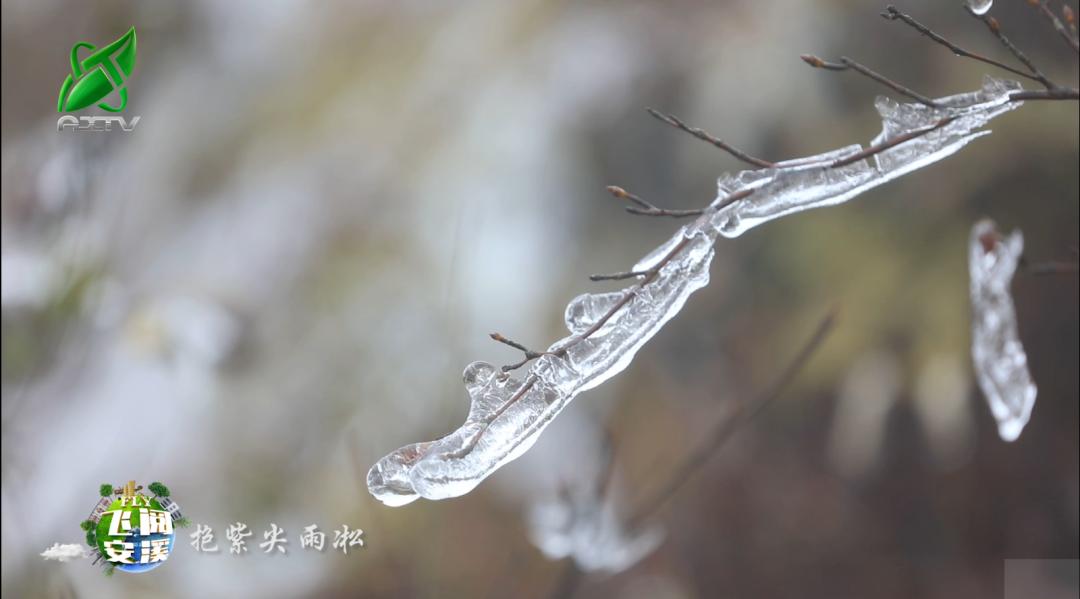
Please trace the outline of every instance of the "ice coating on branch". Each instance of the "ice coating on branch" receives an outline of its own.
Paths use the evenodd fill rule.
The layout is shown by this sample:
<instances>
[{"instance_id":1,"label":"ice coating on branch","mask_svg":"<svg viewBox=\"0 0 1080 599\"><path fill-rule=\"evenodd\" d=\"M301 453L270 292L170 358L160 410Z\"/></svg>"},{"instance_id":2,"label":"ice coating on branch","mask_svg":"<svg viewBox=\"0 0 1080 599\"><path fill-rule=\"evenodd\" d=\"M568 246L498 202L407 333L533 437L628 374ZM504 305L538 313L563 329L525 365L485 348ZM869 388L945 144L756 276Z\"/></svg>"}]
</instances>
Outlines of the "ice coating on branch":
<instances>
[{"instance_id":1,"label":"ice coating on branch","mask_svg":"<svg viewBox=\"0 0 1080 599\"><path fill-rule=\"evenodd\" d=\"M843 203L872 188L947 157L974 139L990 132L977 130L993 118L1019 106L1021 102L1009 102L1009 95L1021 89L1018 83L986 77L981 90L935 100L939 107L932 108L919 103L899 103L880 96L875 104L882 119L882 132L870 142L877 145L897 137L933 127L948 117L954 120L935 130L890 148L875 155L838 168L830 168L830 164L857 154L865 148L857 144L818 155L779 163L773 168L745 171L735 175L724 175L718 181L718 196L713 206L718 207L732 194L749 188L757 190L746 198L716 211L712 222L722 235L733 238L762 223L800 211Z\"/></svg>"},{"instance_id":2,"label":"ice coating on branch","mask_svg":"<svg viewBox=\"0 0 1080 599\"><path fill-rule=\"evenodd\" d=\"M601 384L627 367L643 344L682 308L691 293L708 284L708 270L717 236L735 237L757 225L799 211L842 203L869 189L944 158L985 132L976 131L991 119L1020 105L1009 101L1010 94L1021 89L1017 83L987 78L979 91L938 99L934 109L921 104L902 104L882 98L875 103L883 121L882 131L871 143L877 145L919 132L923 134L843 166L831 166L837 161L854 157L865 149L857 144L806 158L779 163L775 167L722 176L718 182L718 197L701 216L637 262L632 271L645 272L664 265L649 276L638 278L621 291L579 295L566 308L565 319L570 335L552 344L546 353L529 364L524 374L505 374L486 362L474 362L465 369L464 381L470 400L468 415L462 427L435 441L407 445L382 458L368 471L367 482L370 493L388 506L404 505L419 498L442 499L466 494L496 470L532 447L540 434L577 394ZM735 192L750 192L737 201L729 200Z\"/></svg>"},{"instance_id":3,"label":"ice coating on branch","mask_svg":"<svg viewBox=\"0 0 1080 599\"><path fill-rule=\"evenodd\" d=\"M972 334L972 357L979 385L998 424L999 434L1004 441L1011 442L1018 438L1029 418L1038 393L1028 370L1026 353L1018 336L1016 314L1010 290L1011 281L1023 252L1023 236L1018 230L1005 237L999 235L992 221L985 219L976 223L971 232L969 251L970 289L973 315Z\"/></svg>"},{"instance_id":4,"label":"ice coating on branch","mask_svg":"<svg viewBox=\"0 0 1080 599\"><path fill-rule=\"evenodd\" d=\"M545 354L531 363L525 376L508 375L486 362L474 362L466 368L463 379L471 401L465 424L450 434L436 441L405 446L380 460L368 471L368 490L383 503L393 506L406 504L420 497L440 499L464 495L502 465L518 457L533 445L542 431L578 393L599 385L627 367L640 347L680 310L691 293L706 285L716 235L704 222L681 229L663 246L669 249L653 261L653 265L678 246L680 250L645 284L610 293L583 294L571 301L566 310L566 325L571 334L550 346L549 352L565 351L558 355ZM602 325L586 337L585 333L616 305L620 308Z\"/></svg>"},{"instance_id":5,"label":"ice coating on branch","mask_svg":"<svg viewBox=\"0 0 1080 599\"><path fill-rule=\"evenodd\" d=\"M599 497L590 489L583 493L565 492L556 497L535 503L528 512L529 538L548 559L555 560L571 557L583 572L601 571L615 573L628 569L654 550L663 538L662 530L654 528L634 532L626 530L619 518L613 501Z\"/></svg>"}]
</instances>

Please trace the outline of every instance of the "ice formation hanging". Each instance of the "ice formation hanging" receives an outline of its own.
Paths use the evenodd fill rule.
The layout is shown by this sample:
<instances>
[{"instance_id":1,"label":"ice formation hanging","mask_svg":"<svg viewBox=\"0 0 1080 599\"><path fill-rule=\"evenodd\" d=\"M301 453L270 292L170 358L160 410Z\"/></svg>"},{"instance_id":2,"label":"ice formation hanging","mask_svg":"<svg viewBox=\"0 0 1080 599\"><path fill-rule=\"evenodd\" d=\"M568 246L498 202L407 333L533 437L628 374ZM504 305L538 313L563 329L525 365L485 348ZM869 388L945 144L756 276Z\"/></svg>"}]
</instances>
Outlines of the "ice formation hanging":
<instances>
[{"instance_id":1,"label":"ice formation hanging","mask_svg":"<svg viewBox=\"0 0 1080 599\"><path fill-rule=\"evenodd\" d=\"M558 496L535 504L530 509L528 520L530 539L548 559L556 560L571 557L582 571L616 573L628 569L650 553L659 545L663 535L659 528L651 528L641 531L627 531L620 520L610 493L605 498L596 494L594 489L586 489L576 494L568 489Z\"/></svg>"},{"instance_id":2,"label":"ice formation hanging","mask_svg":"<svg viewBox=\"0 0 1080 599\"><path fill-rule=\"evenodd\" d=\"M464 371L464 383L472 403L463 426L438 440L407 445L382 458L368 471L368 490L385 505L400 506L419 498L442 499L466 494L497 469L521 455L534 444L541 432L577 394L600 384L626 368L642 345L682 308L690 294L708 283L709 266L717 236L735 237L757 225L799 211L842 203L876 186L948 156L987 131L976 131L991 119L1021 104L1008 98L1020 85L987 77L981 90L935 100L936 107L878 99L876 105L883 122L882 132L871 142L874 147L907 136L909 140L863 158L864 147L856 144L830 152L719 178L717 197L702 215L636 264L632 271L650 273L622 291L579 295L566 307L565 322L570 334L556 342L520 377L502 372L487 362L473 362Z\"/></svg>"},{"instance_id":3,"label":"ice formation hanging","mask_svg":"<svg viewBox=\"0 0 1080 599\"><path fill-rule=\"evenodd\" d=\"M972 358L979 385L988 402L1002 439L1008 442L1016 440L1028 421L1037 395L1037 390L1027 367L1027 356L1017 333L1017 318L1010 290L1011 281L1023 252L1023 236L1018 230L1005 237L999 235L992 221L985 219L976 223L971 232L969 251L970 288L972 308Z\"/></svg>"}]
</instances>

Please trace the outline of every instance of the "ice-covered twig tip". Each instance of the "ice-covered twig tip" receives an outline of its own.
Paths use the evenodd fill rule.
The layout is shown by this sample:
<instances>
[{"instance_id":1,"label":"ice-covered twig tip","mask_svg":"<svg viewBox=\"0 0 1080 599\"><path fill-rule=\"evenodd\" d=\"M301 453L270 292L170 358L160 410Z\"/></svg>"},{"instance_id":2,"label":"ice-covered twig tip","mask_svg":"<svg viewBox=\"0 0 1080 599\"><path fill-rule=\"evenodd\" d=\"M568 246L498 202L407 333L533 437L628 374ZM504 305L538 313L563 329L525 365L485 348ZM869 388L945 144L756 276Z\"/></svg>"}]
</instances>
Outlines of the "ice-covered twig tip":
<instances>
[{"instance_id":1,"label":"ice-covered twig tip","mask_svg":"<svg viewBox=\"0 0 1080 599\"><path fill-rule=\"evenodd\" d=\"M400 506L419 498L442 499L466 494L497 469L521 455L577 394L601 384L627 367L643 344L680 310L691 294L708 283L714 244L720 236L733 238L762 223L808 209L841 204L879 185L945 158L988 131L977 131L991 119L1020 105L1011 95L1021 90L1020 84L987 78L981 90L933 100L932 105L877 99L876 106L882 118L882 131L867 148L857 143L834 151L720 177L717 197L696 219L632 267L634 284L619 291L578 295L566 308L565 321L570 334L538 354L521 379L486 362L474 362L465 369L464 381L471 403L464 425L439 440L406 445L381 459L369 471L366 482L372 495L387 505Z\"/></svg>"},{"instance_id":2,"label":"ice-covered twig tip","mask_svg":"<svg viewBox=\"0 0 1080 599\"><path fill-rule=\"evenodd\" d=\"M978 382L998 425L999 434L1003 440L1011 442L1018 438L1029 419L1038 391L1027 368L1027 357L1017 331L1017 317L1009 287L1023 252L1023 237L1020 231L1015 231L1006 237L999 235L992 221L985 219L976 223L972 230L969 245L970 288L972 309L972 358Z\"/></svg>"}]
</instances>

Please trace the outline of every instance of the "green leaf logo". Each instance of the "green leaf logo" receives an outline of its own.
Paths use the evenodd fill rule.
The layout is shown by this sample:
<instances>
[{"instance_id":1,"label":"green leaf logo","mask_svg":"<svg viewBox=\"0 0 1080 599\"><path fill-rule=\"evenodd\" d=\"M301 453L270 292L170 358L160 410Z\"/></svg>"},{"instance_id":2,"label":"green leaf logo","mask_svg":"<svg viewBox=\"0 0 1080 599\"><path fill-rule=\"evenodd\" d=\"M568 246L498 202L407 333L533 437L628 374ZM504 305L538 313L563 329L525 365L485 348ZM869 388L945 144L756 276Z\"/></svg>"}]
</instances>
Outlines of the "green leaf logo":
<instances>
[{"instance_id":1,"label":"green leaf logo","mask_svg":"<svg viewBox=\"0 0 1080 599\"><path fill-rule=\"evenodd\" d=\"M59 95L57 107L58 112L76 111L96 103L101 109L111 112L120 112L126 107L128 96L126 80L134 68L136 56L136 32L133 26L128 32L115 41L99 49L87 42L78 42L73 46L70 54L71 72L63 82ZM102 101L114 91L119 91L120 107L114 107ZM91 53L80 61L78 54L83 48Z\"/></svg>"}]
</instances>

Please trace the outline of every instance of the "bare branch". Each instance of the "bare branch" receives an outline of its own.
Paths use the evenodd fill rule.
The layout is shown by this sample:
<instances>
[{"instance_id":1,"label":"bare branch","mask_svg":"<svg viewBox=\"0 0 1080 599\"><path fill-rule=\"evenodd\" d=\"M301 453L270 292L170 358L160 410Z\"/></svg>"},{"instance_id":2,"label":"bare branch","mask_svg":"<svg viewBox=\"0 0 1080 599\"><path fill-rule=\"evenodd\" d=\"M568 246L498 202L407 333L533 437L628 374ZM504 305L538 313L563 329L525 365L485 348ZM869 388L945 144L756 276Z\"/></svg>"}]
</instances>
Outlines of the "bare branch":
<instances>
[{"instance_id":1,"label":"bare branch","mask_svg":"<svg viewBox=\"0 0 1080 599\"><path fill-rule=\"evenodd\" d=\"M524 355L524 359L516 363L502 366L502 372L508 372L514 370L523 366L530 361L539 358L547 352L538 352L530 349L522 344L505 337L501 334L496 332L489 335L492 339L521 351Z\"/></svg>"},{"instance_id":2,"label":"bare branch","mask_svg":"<svg viewBox=\"0 0 1080 599\"><path fill-rule=\"evenodd\" d=\"M801 55L801 59L812 67L835 71L853 70L901 94L929 107L935 108L939 105L932 99L894 81L847 57L841 57L839 63L828 62L818 57L811 55Z\"/></svg>"},{"instance_id":3,"label":"bare branch","mask_svg":"<svg viewBox=\"0 0 1080 599\"><path fill-rule=\"evenodd\" d=\"M1021 258L1020 265L1022 271L1032 275L1076 274L1080 269L1080 265L1076 262L1053 261L1037 262L1030 262L1025 258Z\"/></svg>"},{"instance_id":4,"label":"bare branch","mask_svg":"<svg viewBox=\"0 0 1080 599\"><path fill-rule=\"evenodd\" d=\"M829 168L838 168L849 165L882 152L903 143L927 134L940 128L953 121L955 117L949 117L940 120L931 126L911 131L887 140L879 144L868 147L862 151L845 158L837 160L829 165Z\"/></svg>"},{"instance_id":5,"label":"bare branch","mask_svg":"<svg viewBox=\"0 0 1080 599\"><path fill-rule=\"evenodd\" d=\"M792 361L784 370L767 391L758 398L746 404L737 406L735 414L719 424L700 447L689 455L673 469L670 477L640 504L628 521L630 529L638 527L673 495L729 440L748 422L756 416L782 393L797 375L825 340L835 324L837 309L832 309L820 322L814 332Z\"/></svg>"},{"instance_id":6,"label":"bare branch","mask_svg":"<svg viewBox=\"0 0 1080 599\"><path fill-rule=\"evenodd\" d=\"M962 48L941 35L935 32L912 17L900 11L893 5L889 5L880 15L888 20L899 20L906 24L933 41L949 49L957 56L969 58L991 65L1009 72L1035 81L1040 81L1034 75L983 55Z\"/></svg>"},{"instance_id":7,"label":"bare branch","mask_svg":"<svg viewBox=\"0 0 1080 599\"><path fill-rule=\"evenodd\" d=\"M768 168L775 164L752 156L711 135L702 129L688 126L677 117L671 114L662 113L652 108L646 108L647 112L653 117L727 152L740 160L757 167Z\"/></svg>"},{"instance_id":8,"label":"bare branch","mask_svg":"<svg viewBox=\"0 0 1080 599\"><path fill-rule=\"evenodd\" d=\"M1056 87L1058 88L1046 90L1037 90L1016 92L1010 95L1010 101L1037 100L1080 100L1080 90L1073 88Z\"/></svg>"},{"instance_id":9,"label":"bare branch","mask_svg":"<svg viewBox=\"0 0 1080 599\"><path fill-rule=\"evenodd\" d=\"M1048 89L1055 89L1057 86L1046 77L1023 52L1008 39L1001 30L999 22L993 17L989 15L978 15L969 7L965 5L966 10L975 18L983 22L988 28L992 34L996 36L1003 46L1019 60L1031 72L1035 79L1041 83Z\"/></svg>"},{"instance_id":10,"label":"bare branch","mask_svg":"<svg viewBox=\"0 0 1080 599\"><path fill-rule=\"evenodd\" d=\"M623 280L633 278L642 277L646 275L647 271L629 271L625 272L606 274L594 274L589 276L589 280L596 282L614 280Z\"/></svg>"},{"instance_id":11,"label":"bare branch","mask_svg":"<svg viewBox=\"0 0 1080 599\"><path fill-rule=\"evenodd\" d=\"M1054 14L1045 1L1033 0L1029 0L1029 4L1037 8L1040 14L1046 18L1052 25L1057 32L1066 42L1074 52L1080 53L1080 40L1077 39L1075 25L1075 17L1071 8L1065 3L1062 9L1064 18L1069 24L1069 28Z\"/></svg>"},{"instance_id":12,"label":"bare branch","mask_svg":"<svg viewBox=\"0 0 1080 599\"><path fill-rule=\"evenodd\" d=\"M634 214L646 216L663 217L682 218L699 216L704 212L700 209L678 210L666 209L660 208L627 191L620 187L611 185L606 188L608 192L618 199L625 199L637 205L624 208L628 212Z\"/></svg>"}]
</instances>

